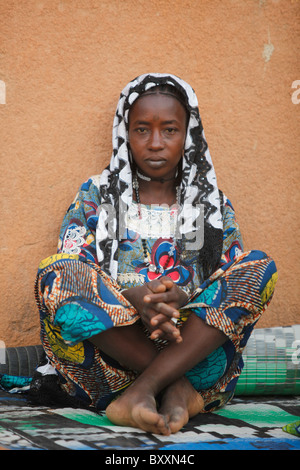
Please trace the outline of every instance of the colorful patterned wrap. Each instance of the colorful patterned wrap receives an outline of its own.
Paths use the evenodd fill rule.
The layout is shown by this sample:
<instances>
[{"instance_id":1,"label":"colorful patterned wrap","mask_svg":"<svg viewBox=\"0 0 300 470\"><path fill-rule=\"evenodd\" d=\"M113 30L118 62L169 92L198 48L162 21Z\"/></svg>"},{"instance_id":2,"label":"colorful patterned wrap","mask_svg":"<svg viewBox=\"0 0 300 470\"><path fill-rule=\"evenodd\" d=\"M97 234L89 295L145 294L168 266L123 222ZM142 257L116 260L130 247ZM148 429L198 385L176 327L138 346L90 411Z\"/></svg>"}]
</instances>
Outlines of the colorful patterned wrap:
<instances>
[{"instance_id":1,"label":"colorful patterned wrap","mask_svg":"<svg viewBox=\"0 0 300 470\"><path fill-rule=\"evenodd\" d=\"M118 280L114 280L101 269L97 261L95 234L98 208L101 204L99 193L99 177L95 176L83 184L64 218L59 239L58 253L42 261L39 267L36 283L36 298L40 313L42 343L48 359L58 375L60 386L70 398L76 398L82 405L103 410L113 398L124 390L136 377L135 372L127 369L95 347L89 339L93 336L109 328L130 325L140 321L139 314L122 294L122 290L148 281L143 268L140 236L133 233L119 244ZM195 252L179 254L176 249L163 275L170 275L175 282L189 293L189 301L181 310L179 329L192 311L208 324L222 330L228 338L227 342L185 375L204 398L205 406L204 411L212 411L223 405L232 398L235 386L243 366L242 353L253 328L272 298L277 278L276 266L272 259L260 251L243 252L241 235L231 202L224 196L223 227L223 251L219 267L209 278L205 280ZM156 262L163 264L164 244L168 244L168 239L148 239L149 249L157 254ZM157 341L157 348L164 347L166 343Z\"/></svg>"}]
</instances>

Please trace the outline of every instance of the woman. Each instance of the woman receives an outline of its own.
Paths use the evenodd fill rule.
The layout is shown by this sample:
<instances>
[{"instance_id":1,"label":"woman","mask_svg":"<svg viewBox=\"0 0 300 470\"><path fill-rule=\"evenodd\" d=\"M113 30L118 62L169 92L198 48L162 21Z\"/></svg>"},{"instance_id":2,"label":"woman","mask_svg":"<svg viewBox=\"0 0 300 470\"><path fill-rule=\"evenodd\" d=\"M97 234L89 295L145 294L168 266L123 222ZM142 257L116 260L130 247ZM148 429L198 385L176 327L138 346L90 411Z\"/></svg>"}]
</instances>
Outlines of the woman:
<instances>
[{"instance_id":1,"label":"woman","mask_svg":"<svg viewBox=\"0 0 300 470\"><path fill-rule=\"evenodd\" d=\"M48 363L40 367L31 388L32 395L36 398L46 391L55 402L106 410L107 417L116 424L136 427L146 431L167 435L181 429L191 417L200 412L212 411L223 405L233 396L235 385L243 365L241 354L255 324L271 300L277 277L275 263L260 251L243 252L241 236L231 203L218 188L213 166L203 131L195 93L188 84L173 75L159 74L146 74L135 79L126 86L121 94L113 126L113 154L110 164L100 176L90 178L81 188L63 221L57 254L40 263L36 286L36 297L40 312L42 340Z\"/></svg>"}]
</instances>

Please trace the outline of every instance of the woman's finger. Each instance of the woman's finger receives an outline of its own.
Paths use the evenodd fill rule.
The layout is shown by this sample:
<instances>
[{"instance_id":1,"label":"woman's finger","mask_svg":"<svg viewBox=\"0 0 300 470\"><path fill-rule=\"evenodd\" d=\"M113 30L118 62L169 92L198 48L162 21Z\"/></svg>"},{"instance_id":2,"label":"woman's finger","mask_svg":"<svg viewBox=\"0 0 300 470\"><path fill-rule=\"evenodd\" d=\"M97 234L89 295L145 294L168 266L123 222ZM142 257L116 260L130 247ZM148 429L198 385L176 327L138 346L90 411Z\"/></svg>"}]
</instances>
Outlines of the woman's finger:
<instances>
[{"instance_id":1,"label":"woman's finger","mask_svg":"<svg viewBox=\"0 0 300 470\"><path fill-rule=\"evenodd\" d=\"M155 327L167 321L172 321L172 322L175 326L179 317L179 312L174 312L174 313L171 317L161 314L161 313L152 317L150 321L151 325Z\"/></svg>"},{"instance_id":2,"label":"woman's finger","mask_svg":"<svg viewBox=\"0 0 300 470\"><path fill-rule=\"evenodd\" d=\"M160 279L156 279L156 280L151 281L146 284L148 289L153 293L158 293L165 292L167 288L167 286L163 283L162 283Z\"/></svg>"},{"instance_id":3,"label":"woman's finger","mask_svg":"<svg viewBox=\"0 0 300 470\"><path fill-rule=\"evenodd\" d=\"M159 293L147 294L145 295L143 299L145 303L153 303L153 304L162 302L168 304L172 302L178 302L179 297L177 292L173 290L174 291L167 291Z\"/></svg>"},{"instance_id":4,"label":"woman's finger","mask_svg":"<svg viewBox=\"0 0 300 470\"><path fill-rule=\"evenodd\" d=\"M172 305L166 304L162 302L158 302L160 303L154 304L152 306L154 311L156 311L156 313L164 315L167 317L167 320L174 317L177 318L179 318L180 314L178 310L174 307Z\"/></svg>"},{"instance_id":5,"label":"woman's finger","mask_svg":"<svg viewBox=\"0 0 300 470\"><path fill-rule=\"evenodd\" d=\"M161 278L160 279L161 284L162 284L169 290L171 289L176 285L172 279L168 276L165 276Z\"/></svg>"},{"instance_id":6,"label":"woman's finger","mask_svg":"<svg viewBox=\"0 0 300 470\"><path fill-rule=\"evenodd\" d=\"M150 337L152 340L157 339L166 339L170 341L182 342L182 338L178 329L173 327L170 323L171 322L166 322L159 326L161 326L161 328L156 329L151 333Z\"/></svg>"},{"instance_id":7,"label":"woman's finger","mask_svg":"<svg viewBox=\"0 0 300 470\"><path fill-rule=\"evenodd\" d=\"M172 321L167 321L159 325L159 329L160 329L166 333L172 334L172 335L176 336L176 337L180 335L180 331L176 327Z\"/></svg>"}]
</instances>

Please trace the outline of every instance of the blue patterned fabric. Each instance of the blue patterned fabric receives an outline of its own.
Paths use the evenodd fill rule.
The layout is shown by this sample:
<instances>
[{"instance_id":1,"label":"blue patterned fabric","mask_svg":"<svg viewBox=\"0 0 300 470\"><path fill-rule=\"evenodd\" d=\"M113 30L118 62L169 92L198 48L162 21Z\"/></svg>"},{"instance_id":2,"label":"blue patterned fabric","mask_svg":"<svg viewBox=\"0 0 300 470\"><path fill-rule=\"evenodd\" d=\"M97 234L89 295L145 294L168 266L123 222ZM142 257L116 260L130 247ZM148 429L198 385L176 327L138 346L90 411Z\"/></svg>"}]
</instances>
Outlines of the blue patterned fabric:
<instances>
[{"instance_id":1,"label":"blue patterned fabric","mask_svg":"<svg viewBox=\"0 0 300 470\"><path fill-rule=\"evenodd\" d=\"M111 399L129 385L135 378L135 372L126 370L119 364L99 351L88 339L96 333L115 326L132 324L140 320L137 312L122 295L120 286L110 278L95 264L82 261L79 255L59 254L42 262L37 281L37 295L42 327L41 334L44 349L53 367L58 371L62 388L68 393L99 409L105 408ZM205 411L210 411L219 407L232 398L235 386L243 366L242 352L254 326L266 307L272 296L276 273L274 262L262 252L242 253L233 261L223 265L195 291L188 304L181 309L179 328L193 311L207 323L219 329L227 335L229 341L186 374L188 378L205 400Z\"/></svg>"},{"instance_id":2,"label":"blue patterned fabric","mask_svg":"<svg viewBox=\"0 0 300 470\"><path fill-rule=\"evenodd\" d=\"M130 82L121 93L113 126L113 153L110 163L101 174L90 178L81 186L62 223L57 254L46 259L40 264L36 284L36 298L40 313L42 342L48 359L59 376L61 387L70 397L77 397L87 405L98 409L106 406L113 397L136 379L136 373L124 368L93 345L88 339L109 328L142 323L139 314L122 294L122 290L141 285L161 275L167 275L188 294L188 303L181 310L181 316L177 325L180 329L191 313L195 313L208 324L223 331L228 339L224 346L188 372L188 376L204 399L206 412L227 402L232 396L242 365L241 355L250 333L272 297L277 275L274 262L262 252L243 253L242 239L232 205L218 187L213 165L204 134L195 93L189 85L177 77L164 74L145 74ZM153 266L165 272L158 274L148 268L143 251L141 231L133 230L121 220L134 208L132 186L135 170L131 162L128 138L128 114L133 103L143 92L161 84L168 84L182 94L189 117L181 160L177 196L181 240L174 236L160 235L147 237L147 247ZM204 230L203 245L188 250L186 240L200 232L200 228ZM197 220L200 204L203 210L201 223ZM155 342L158 348L167 344Z\"/></svg>"}]
</instances>

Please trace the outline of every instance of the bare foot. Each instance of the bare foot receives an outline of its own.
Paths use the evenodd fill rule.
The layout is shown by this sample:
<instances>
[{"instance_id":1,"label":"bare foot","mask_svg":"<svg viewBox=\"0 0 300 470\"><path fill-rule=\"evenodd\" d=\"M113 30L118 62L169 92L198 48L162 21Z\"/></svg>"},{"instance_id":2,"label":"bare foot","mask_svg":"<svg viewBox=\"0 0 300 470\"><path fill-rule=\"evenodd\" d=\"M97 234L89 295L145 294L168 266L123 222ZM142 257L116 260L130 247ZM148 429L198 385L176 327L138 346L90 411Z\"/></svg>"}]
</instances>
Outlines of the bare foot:
<instances>
[{"instance_id":1,"label":"bare foot","mask_svg":"<svg viewBox=\"0 0 300 470\"><path fill-rule=\"evenodd\" d=\"M181 378L167 388L163 395L160 413L164 415L169 426L171 433L177 433L189 420L189 419L198 414L204 408L204 402L202 398L199 394L185 378Z\"/></svg>"},{"instance_id":2,"label":"bare foot","mask_svg":"<svg viewBox=\"0 0 300 470\"><path fill-rule=\"evenodd\" d=\"M164 416L158 413L156 406L156 400L152 395L146 394L141 394L136 392L133 385L131 386L119 397L106 408L106 414L109 420L115 424L124 426L128 426L138 428L150 433L166 435L170 435L170 430L168 425Z\"/></svg>"}]
</instances>

